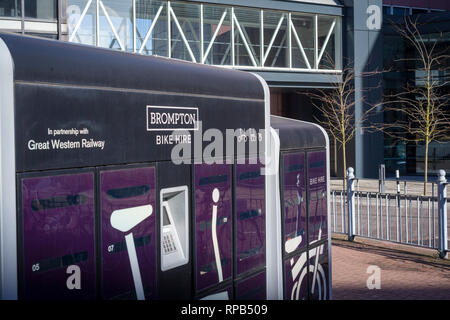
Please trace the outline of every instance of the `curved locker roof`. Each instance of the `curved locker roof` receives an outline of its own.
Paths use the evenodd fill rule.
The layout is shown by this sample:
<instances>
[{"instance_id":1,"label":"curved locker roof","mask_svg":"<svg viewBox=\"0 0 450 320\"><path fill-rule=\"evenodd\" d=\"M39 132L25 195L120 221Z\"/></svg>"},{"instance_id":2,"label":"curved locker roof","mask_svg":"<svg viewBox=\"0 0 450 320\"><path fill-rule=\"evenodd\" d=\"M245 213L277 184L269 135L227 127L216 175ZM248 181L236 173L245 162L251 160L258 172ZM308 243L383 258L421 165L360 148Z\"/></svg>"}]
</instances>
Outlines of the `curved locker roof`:
<instances>
[{"instance_id":1,"label":"curved locker roof","mask_svg":"<svg viewBox=\"0 0 450 320\"><path fill-rule=\"evenodd\" d=\"M194 94L200 94L227 97L234 97L246 99L264 99L264 93L260 83L254 76L246 72L217 67L202 65L180 60L152 56L148 56L48 39L4 33L0 35L10 51L15 65L14 77L16 81L55 83L69 85L98 86L117 88L128 88L136 90L148 90Z\"/></svg>"},{"instance_id":2,"label":"curved locker roof","mask_svg":"<svg viewBox=\"0 0 450 320\"><path fill-rule=\"evenodd\" d=\"M264 84L257 76L246 72L170 59L129 53L83 45L11 34L0 34L1 50L8 50L12 58L14 99L12 107L16 116L11 121L14 125L16 172L161 161L200 157L196 151L172 153L176 145L185 143L191 147L195 144L195 134L201 126L203 132L209 129L216 129L223 133L228 129L251 128L258 130L265 128L266 112ZM209 141L200 139L198 150L204 150Z\"/></svg>"},{"instance_id":3,"label":"curved locker roof","mask_svg":"<svg viewBox=\"0 0 450 320\"><path fill-rule=\"evenodd\" d=\"M323 131L318 125L308 122L276 116L271 116L270 119L272 128L277 129L280 137L280 149L283 150L297 149L314 148L326 148L326 138Z\"/></svg>"}]
</instances>

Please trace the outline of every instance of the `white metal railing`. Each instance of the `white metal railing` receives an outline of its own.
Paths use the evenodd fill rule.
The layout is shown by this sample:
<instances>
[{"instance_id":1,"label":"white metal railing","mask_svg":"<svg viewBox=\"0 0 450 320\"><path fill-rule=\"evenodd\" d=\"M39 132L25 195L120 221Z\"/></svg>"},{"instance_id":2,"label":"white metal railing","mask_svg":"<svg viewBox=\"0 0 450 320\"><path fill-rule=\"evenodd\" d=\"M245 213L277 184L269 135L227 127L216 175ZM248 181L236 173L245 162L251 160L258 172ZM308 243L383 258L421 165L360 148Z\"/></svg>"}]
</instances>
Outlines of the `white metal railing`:
<instances>
[{"instance_id":1,"label":"white metal railing","mask_svg":"<svg viewBox=\"0 0 450 320\"><path fill-rule=\"evenodd\" d=\"M439 250L441 257L448 256L448 227L447 204L448 200L446 189L447 181L445 177L445 171L441 170L438 177L438 196L415 196L397 193L392 194L386 193L356 191L353 169L349 167L347 191L331 191L331 232L348 234L349 239L359 236L431 248Z\"/></svg>"},{"instance_id":2,"label":"white metal railing","mask_svg":"<svg viewBox=\"0 0 450 320\"><path fill-rule=\"evenodd\" d=\"M238 17L235 10L244 10L234 6L200 4L189 2L172 1L148 2L153 6L150 11L156 12L152 17L148 17L149 26L145 33L137 30L138 14L136 8L136 0L123 1L122 5L128 2L132 10L124 10L130 14L119 14L107 6L117 2L109 0L88 0L84 2L77 0L69 0L68 19L69 41L74 42L93 44L97 46L106 46L101 39L106 37L109 41L108 47L113 48L116 41L120 50L144 54L149 52L147 46L153 39L156 26L163 21L165 26L164 31L159 33L158 41L167 41L167 49L164 55L174 57L174 42L181 42L187 52L186 60L204 64L213 64L209 57L225 24L230 34L229 41L220 43L227 47L220 62L213 65L252 70L341 73L341 18L337 16L327 16L278 11L254 8L245 10L251 10L259 15L259 22L250 22ZM301 15L308 16L312 20L311 32L313 36L313 48L307 48L314 51L312 57L308 58L302 38L311 36L306 34L299 34L298 28L294 24L294 18L298 20ZM208 23L214 26L209 42L205 40L205 6L221 10L220 20ZM178 16L171 3L198 7L198 15L190 17L185 14ZM325 61L325 51L332 46L330 39L334 33L334 57L329 57L333 64L321 68L321 63ZM279 15L276 24L271 24L269 33L265 17L268 13ZM259 39L249 37L247 26L258 30ZM239 49L251 63L244 65L238 61ZM283 52L285 62L283 66L274 66ZM321 21L321 35L319 35L319 20L323 17L328 18L329 25ZM269 54L275 54L272 63L268 63ZM198 57L194 52L194 46L199 47ZM131 25L131 32L126 32L127 25ZM270 40L267 44L264 39L268 35ZM133 41L128 41L130 33ZM196 39L188 39L187 34ZM293 57L297 62L296 66L293 62ZM297 66L301 62L305 67ZM179 38L173 39L174 33ZM83 28L83 22L88 26ZM122 34L127 34L127 40ZM228 55L231 57L227 64ZM122 21L116 23L112 20Z\"/></svg>"}]
</instances>

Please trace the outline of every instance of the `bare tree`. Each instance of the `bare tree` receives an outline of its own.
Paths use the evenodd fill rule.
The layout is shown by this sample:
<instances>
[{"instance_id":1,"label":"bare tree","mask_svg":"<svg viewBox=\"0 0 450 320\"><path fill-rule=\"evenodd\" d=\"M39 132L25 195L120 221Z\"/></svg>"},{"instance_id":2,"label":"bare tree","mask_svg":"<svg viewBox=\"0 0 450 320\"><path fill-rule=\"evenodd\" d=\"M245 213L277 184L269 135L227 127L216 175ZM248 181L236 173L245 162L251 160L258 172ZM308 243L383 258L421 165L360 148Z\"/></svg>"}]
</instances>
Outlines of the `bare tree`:
<instances>
[{"instance_id":1,"label":"bare tree","mask_svg":"<svg viewBox=\"0 0 450 320\"><path fill-rule=\"evenodd\" d=\"M340 77L336 76L331 79L332 89L317 89L313 92L303 93L311 99L313 105L320 113L322 117L315 117L315 119L339 145L342 150L342 174L344 181L344 189L345 187L347 160L346 155L348 143L354 138L357 129L365 130L365 128L369 129L368 120L371 114L379 105L369 104L366 100L366 91L371 88L356 90L354 84L355 79L359 77L369 77L381 73L380 71L367 72L356 74L351 62L347 61ZM360 116L355 117L355 107L357 103L361 103L366 106L366 110L362 112Z\"/></svg>"},{"instance_id":2,"label":"bare tree","mask_svg":"<svg viewBox=\"0 0 450 320\"><path fill-rule=\"evenodd\" d=\"M425 147L424 172L424 195L427 191L429 144L434 141L440 142L449 139L449 129L450 125L449 118L449 99L450 95L443 87L449 84L448 80L439 78L439 73L448 69L449 55L443 50L438 50L437 42L423 36L419 28L418 18L413 19L408 16L402 25L394 24L395 29L410 47L414 48L414 57L399 60L409 61L414 65L415 79L404 84L398 93L386 95L384 103L384 110L395 112L398 116L394 123L384 123L378 127L391 137L410 142L423 143Z\"/></svg>"}]
</instances>

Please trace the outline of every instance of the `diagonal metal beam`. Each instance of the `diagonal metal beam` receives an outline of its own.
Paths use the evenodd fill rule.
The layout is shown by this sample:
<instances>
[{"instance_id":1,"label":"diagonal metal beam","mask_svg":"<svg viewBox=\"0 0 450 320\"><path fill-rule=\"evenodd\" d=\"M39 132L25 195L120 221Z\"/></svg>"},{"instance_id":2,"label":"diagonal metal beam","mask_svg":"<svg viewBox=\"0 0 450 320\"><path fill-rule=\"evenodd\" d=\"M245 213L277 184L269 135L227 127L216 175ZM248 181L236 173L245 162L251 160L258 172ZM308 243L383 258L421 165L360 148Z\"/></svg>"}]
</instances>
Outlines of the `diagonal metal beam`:
<instances>
[{"instance_id":1,"label":"diagonal metal beam","mask_svg":"<svg viewBox=\"0 0 450 320\"><path fill-rule=\"evenodd\" d=\"M327 35L320 52L318 57L317 68L320 63L320 62L325 51L325 49L327 45L333 31L335 27L336 23L336 19L334 19L330 28Z\"/></svg>"},{"instance_id":2,"label":"diagonal metal beam","mask_svg":"<svg viewBox=\"0 0 450 320\"><path fill-rule=\"evenodd\" d=\"M197 34L190 20L187 19L186 21L187 21L189 28L191 31L192 35L194 39L197 43L198 44L196 44L199 50L201 50L201 42L197 35Z\"/></svg>"},{"instance_id":3,"label":"diagonal metal beam","mask_svg":"<svg viewBox=\"0 0 450 320\"><path fill-rule=\"evenodd\" d=\"M286 34L285 34L280 43L280 44L279 48L278 48L274 58L272 62L271 67L274 67L275 64L283 47L284 43L286 42L287 36Z\"/></svg>"},{"instance_id":4,"label":"diagonal metal beam","mask_svg":"<svg viewBox=\"0 0 450 320\"><path fill-rule=\"evenodd\" d=\"M262 65L264 65L271 49L274 42L278 33L282 23L284 20L284 15L283 13L279 21L272 37L270 41L266 52L263 58ZM263 29L262 32L264 31ZM262 45L264 45L263 43Z\"/></svg>"},{"instance_id":5,"label":"diagonal metal beam","mask_svg":"<svg viewBox=\"0 0 450 320\"><path fill-rule=\"evenodd\" d=\"M227 57L231 49L231 48L233 41L230 41L220 63L220 65L224 65L225 60ZM238 34L234 34L235 39L237 35ZM231 56L230 59L231 61Z\"/></svg>"},{"instance_id":6,"label":"diagonal metal beam","mask_svg":"<svg viewBox=\"0 0 450 320\"><path fill-rule=\"evenodd\" d=\"M237 19L234 14L233 17L232 17L236 26L241 37L245 47L251 60L253 65L254 65L256 68L257 64L253 55L251 49L250 49L243 32Z\"/></svg>"},{"instance_id":7,"label":"diagonal metal beam","mask_svg":"<svg viewBox=\"0 0 450 320\"><path fill-rule=\"evenodd\" d=\"M202 63L205 63L206 59L208 56L214 42L222 25L227 14L227 9L225 9L218 24L214 33L209 43L206 51L205 52L203 59L204 60L200 62Z\"/></svg>"},{"instance_id":8,"label":"diagonal metal beam","mask_svg":"<svg viewBox=\"0 0 450 320\"><path fill-rule=\"evenodd\" d=\"M175 52L174 51L176 48L178 44L181 37L181 33L179 33L175 36L177 37L173 39L171 39L171 52ZM182 30L185 27L186 23L186 21L183 21L181 25Z\"/></svg>"},{"instance_id":9,"label":"diagonal metal beam","mask_svg":"<svg viewBox=\"0 0 450 320\"><path fill-rule=\"evenodd\" d=\"M79 28L90 6L92 2L92 0L89 0L86 5L72 33L69 39L69 42L72 42L75 35L76 35Z\"/></svg>"},{"instance_id":10,"label":"diagonal metal beam","mask_svg":"<svg viewBox=\"0 0 450 320\"><path fill-rule=\"evenodd\" d=\"M117 31L119 34L124 26L124 21L126 24L126 18L122 18L122 21ZM117 40L115 38L111 40L109 47L110 48L112 49L113 46L115 41Z\"/></svg>"},{"instance_id":11,"label":"diagonal metal beam","mask_svg":"<svg viewBox=\"0 0 450 320\"><path fill-rule=\"evenodd\" d=\"M303 58L305 61L308 69L312 69L307 57L298 35L293 24L291 24L292 32L293 35L302 54Z\"/></svg>"},{"instance_id":12,"label":"diagonal metal beam","mask_svg":"<svg viewBox=\"0 0 450 320\"><path fill-rule=\"evenodd\" d=\"M139 50L139 53L142 53L143 49L144 49L149 38L154 28L155 27L162 10L163 10L163 5L161 5L158 10L147 33L143 41Z\"/></svg>"},{"instance_id":13,"label":"diagonal metal beam","mask_svg":"<svg viewBox=\"0 0 450 320\"><path fill-rule=\"evenodd\" d=\"M116 31L114 26L104 6L102 1L99 1L101 8L104 13L108 23L109 24L112 31L118 42L120 47L121 47L122 51L125 51L125 48L122 43L119 36ZM99 22L100 21L96 22L99 23Z\"/></svg>"},{"instance_id":14,"label":"diagonal metal beam","mask_svg":"<svg viewBox=\"0 0 450 320\"><path fill-rule=\"evenodd\" d=\"M247 32L245 27L244 27L240 30L242 30L245 36L248 41L249 47L253 54L254 59L255 57L255 61L258 65L259 61L258 56L255 51L251 42L250 43L250 38Z\"/></svg>"},{"instance_id":15,"label":"diagonal metal beam","mask_svg":"<svg viewBox=\"0 0 450 320\"><path fill-rule=\"evenodd\" d=\"M175 14L172 8L170 7L169 6L169 10L172 17L179 31L184 43L193 62L197 62L194 55L186 38L183 31Z\"/></svg>"},{"instance_id":16,"label":"diagonal metal beam","mask_svg":"<svg viewBox=\"0 0 450 320\"><path fill-rule=\"evenodd\" d=\"M138 29L136 27L136 41L138 38L142 40L143 38ZM149 54L149 51L145 46L144 49L145 50L147 55Z\"/></svg>"}]
</instances>

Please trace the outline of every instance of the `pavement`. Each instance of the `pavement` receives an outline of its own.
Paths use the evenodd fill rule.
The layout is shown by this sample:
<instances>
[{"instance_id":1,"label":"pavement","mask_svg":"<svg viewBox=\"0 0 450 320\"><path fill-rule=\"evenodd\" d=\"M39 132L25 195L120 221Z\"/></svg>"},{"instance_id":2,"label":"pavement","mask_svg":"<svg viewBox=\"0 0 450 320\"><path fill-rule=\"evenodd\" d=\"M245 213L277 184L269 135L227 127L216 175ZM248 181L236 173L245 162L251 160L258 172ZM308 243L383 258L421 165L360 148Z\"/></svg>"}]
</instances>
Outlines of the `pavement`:
<instances>
[{"instance_id":1,"label":"pavement","mask_svg":"<svg viewBox=\"0 0 450 320\"><path fill-rule=\"evenodd\" d=\"M333 300L450 300L450 260L439 259L436 250L421 248L362 238L356 238L354 242L349 242L341 236L335 235L332 242L332 270ZM372 288L368 289L368 283ZM379 283L379 289L376 288Z\"/></svg>"}]
</instances>

